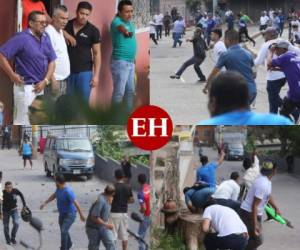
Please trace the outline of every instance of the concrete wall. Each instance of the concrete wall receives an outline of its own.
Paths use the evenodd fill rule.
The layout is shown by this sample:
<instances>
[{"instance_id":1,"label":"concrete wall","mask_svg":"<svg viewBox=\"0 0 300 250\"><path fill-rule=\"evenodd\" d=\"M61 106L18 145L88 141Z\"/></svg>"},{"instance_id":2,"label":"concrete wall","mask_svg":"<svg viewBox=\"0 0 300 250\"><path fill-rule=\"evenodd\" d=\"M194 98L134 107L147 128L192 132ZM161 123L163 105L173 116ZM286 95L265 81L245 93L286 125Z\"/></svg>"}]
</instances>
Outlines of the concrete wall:
<instances>
[{"instance_id":1,"label":"concrete wall","mask_svg":"<svg viewBox=\"0 0 300 250\"><path fill-rule=\"evenodd\" d=\"M120 169L121 167L120 163L114 160L109 158L107 159L97 154L95 156L95 175L99 178L105 180L109 182L115 182L114 174L115 170ZM149 183L150 172L150 168L142 165L136 165L138 166L133 166L131 170L132 174L132 178L131 179L130 184L134 190L138 190L140 187L137 180L138 175L143 173L147 176L147 180Z\"/></svg>"}]
</instances>

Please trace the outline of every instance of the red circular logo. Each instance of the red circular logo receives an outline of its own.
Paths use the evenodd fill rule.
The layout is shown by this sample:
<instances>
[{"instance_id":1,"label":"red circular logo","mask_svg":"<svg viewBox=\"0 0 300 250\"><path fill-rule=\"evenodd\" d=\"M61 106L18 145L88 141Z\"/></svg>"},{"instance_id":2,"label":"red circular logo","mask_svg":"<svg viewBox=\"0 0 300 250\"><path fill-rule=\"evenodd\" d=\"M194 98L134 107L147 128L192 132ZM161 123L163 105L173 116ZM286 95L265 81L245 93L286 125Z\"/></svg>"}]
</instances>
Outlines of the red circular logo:
<instances>
[{"instance_id":1,"label":"red circular logo","mask_svg":"<svg viewBox=\"0 0 300 250\"><path fill-rule=\"evenodd\" d=\"M138 147L145 150L155 150L160 148L164 146L170 139L172 135L173 128L173 124L171 119L169 115L166 111L159 107L151 105L147 105L139 108L134 111L129 118L127 124L127 129L128 135L133 144Z\"/></svg>"}]
</instances>

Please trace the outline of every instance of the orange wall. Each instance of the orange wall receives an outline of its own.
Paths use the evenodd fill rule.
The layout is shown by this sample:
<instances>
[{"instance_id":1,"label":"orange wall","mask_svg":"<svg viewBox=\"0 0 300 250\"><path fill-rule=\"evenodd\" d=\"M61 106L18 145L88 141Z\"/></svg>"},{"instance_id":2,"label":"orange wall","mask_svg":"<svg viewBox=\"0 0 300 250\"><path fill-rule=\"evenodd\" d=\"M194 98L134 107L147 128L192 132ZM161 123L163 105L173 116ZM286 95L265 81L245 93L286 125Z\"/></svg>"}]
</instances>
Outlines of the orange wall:
<instances>
[{"instance_id":1,"label":"orange wall","mask_svg":"<svg viewBox=\"0 0 300 250\"><path fill-rule=\"evenodd\" d=\"M106 105L110 103L112 91L112 87L113 87L110 69L110 60L112 48L111 45L111 40L109 32L110 28L110 24L115 15L116 5L116 0L90 0L89 2L93 5L93 9L90 21L101 30L102 41L101 46L102 62L99 86L92 93L92 103L97 103L97 105ZM138 106L148 104L149 102L149 83L148 78L149 56L149 34L145 32L137 34L138 44L137 69L138 76L137 95L137 102ZM64 3L68 8L70 13L70 17L74 18L77 5L80 0L65 0Z\"/></svg>"}]
</instances>

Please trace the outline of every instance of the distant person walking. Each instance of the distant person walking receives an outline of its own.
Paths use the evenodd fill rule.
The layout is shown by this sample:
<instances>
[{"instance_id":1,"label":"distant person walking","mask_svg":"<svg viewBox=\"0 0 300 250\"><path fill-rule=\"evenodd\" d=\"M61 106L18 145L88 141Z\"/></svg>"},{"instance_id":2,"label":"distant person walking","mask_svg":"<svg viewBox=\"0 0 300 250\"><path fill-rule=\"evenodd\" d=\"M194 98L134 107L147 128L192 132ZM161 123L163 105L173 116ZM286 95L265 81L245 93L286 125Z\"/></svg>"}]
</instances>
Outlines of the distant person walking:
<instances>
[{"instance_id":1,"label":"distant person walking","mask_svg":"<svg viewBox=\"0 0 300 250\"><path fill-rule=\"evenodd\" d=\"M182 17L180 16L174 23L173 32L172 37L173 35L173 48L175 48L177 47L177 43L178 43L180 47L182 44L181 38L185 31L185 23Z\"/></svg>"},{"instance_id":2,"label":"distant person walking","mask_svg":"<svg viewBox=\"0 0 300 250\"><path fill-rule=\"evenodd\" d=\"M2 127L2 149L4 149L6 145L8 150L9 148L10 150L11 144L11 125L6 125Z\"/></svg>"},{"instance_id":3,"label":"distant person walking","mask_svg":"<svg viewBox=\"0 0 300 250\"><path fill-rule=\"evenodd\" d=\"M170 16L169 12L166 12L165 17L164 15L163 21L165 33L165 37L169 36L170 34L170 32L172 20L171 14Z\"/></svg>"},{"instance_id":4,"label":"distant person walking","mask_svg":"<svg viewBox=\"0 0 300 250\"><path fill-rule=\"evenodd\" d=\"M162 39L163 22L164 16L162 13L159 12L161 11L157 11L156 15L154 15L154 21L156 25L157 39L157 40Z\"/></svg>"},{"instance_id":5,"label":"distant person walking","mask_svg":"<svg viewBox=\"0 0 300 250\"><path fill-rule=\"evenodd\" d=\"M32 170L33 165L32 161L33 147L30 141L26 138L25 138L19 150L20 154L22 154L23 160L24 169L25 169L27 160L29 161Z\"/></svg>"}]
</instances>

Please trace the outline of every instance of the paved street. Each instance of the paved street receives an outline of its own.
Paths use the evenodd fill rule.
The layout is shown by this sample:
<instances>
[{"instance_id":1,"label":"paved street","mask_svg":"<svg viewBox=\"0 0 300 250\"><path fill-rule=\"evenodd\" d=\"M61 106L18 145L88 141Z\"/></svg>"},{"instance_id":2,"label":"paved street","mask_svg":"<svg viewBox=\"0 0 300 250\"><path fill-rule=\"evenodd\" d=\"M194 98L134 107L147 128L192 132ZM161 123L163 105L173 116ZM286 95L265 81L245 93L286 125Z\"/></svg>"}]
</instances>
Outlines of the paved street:
<instances>
[{"instance_id":1,"label":"paved street","mask_svg":"<svg viewBox=\"0 0 300 250\"><path fill-rule=\"evenodd\" d=\"M300 194L298 191L300 188L300 179L282 172L279 169L279 173L272 179L272 193L283 215L291 221L295 228L291 229L274 221L265 222L263 225L264 243L259 249L262 250L284 249L289 250L298 250L300 242L299 236L300 234L300 219L299 215L300 207ZM224 161L218 170L218 183L225 179L229 179L231 172L237 171L242 175L242 161ZM204 148L203 154L208 155L209 161L213 161L217 159L217 152L209 148ZM200 165L198 154L195 157L195 167ZM195 176L195 170L191 169L190 172L194 173L194 176L190 178L190 184L193 183Z\"/></svg>"},{"instance_id":2,"label":"paved street","mask_svg":"<svg viewBox=\"0 0 300 250\"><path fill-rule=\"evenodd\" d=\"M16 150L13 149L9 151L5 150L0 151L0 168L3 172L3 187L5 182L9 180L13 182L14 186L23 192L28 205L32 211L34 216L38 217L42 220L45 229L43 232L43 250L50 250L59 249L60 241L60 231L57 223L58 215L55 202L50 203L42 212L39 209L40 204L48 198L55 189L55 185L52 179L45 176L42 163L42 156L33 162L34 166L33 170L27 169L23 170L22 162ZM91 180L87 182L80 178L73 180L68 183L73 189L80 204L86 216L91 205L99 193L103 191L107 183L95 177ZM72 239L75 245L73 249L87 249L87 238L85 232L85 224L77 218L70 231ZM37 233L26 223L20 220L20 228L17 236L17 240L23 239L30 244L37 246ZM132 238L129 239L129 249L137 249L137 242ZM1 225L0 234L0 250L3 250L4 236ZM130 223L130 229L137 233L138 224L131 220ZM131 204L129 213L134 210L138 212L138 204L136 201L132 206ZM6 248L19 250L24 249L19 244L13 248ZM21 200L18 205L21 207ZM136 198L136 193L133 194Z\"/></svg>"},{"instance_id":3,"label":"paved street","mask_svg":"<svg viewBox=\"0 0 300 250\"><path fill-rule=\"evenodd\" d=\"M183 40L182 47L172 48L172 37L164 38L156 45L150 40L151 56L151 71L150 75L151 83L151 104L160 106L166 110L171 116L174 124L194 124L202 120L209 118L209 114L207 108L207 96L201 92L205 83L197 83L197 76L192 66L187 69L183 74L181 80L173 80L169 78L181 65L184 61L191 57L193 52L191 43L185 42L185 39L192 37L193 33L190 28ZM258 67L258 76L256 80L258 91L258 95L256 101L255 111L265 113L269 111L266 89L266 70L264 66ZM212 51L208 51L205 62L200 66L203 72L207 77L215 64L212 59ZM256 39L257 44L254 50L258 51L263 41L262 36ZM253 34L258 31L258 27L249 27L249 33ZM281 94L284 95L288 88L285 86ZM286 30L283 37L287 37L287 32ZM252 48L252 44L247 45Z\"/></svg>"}]
</instances>

